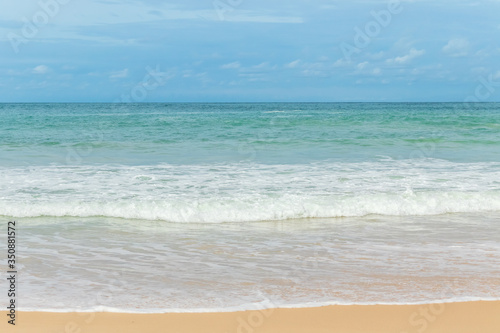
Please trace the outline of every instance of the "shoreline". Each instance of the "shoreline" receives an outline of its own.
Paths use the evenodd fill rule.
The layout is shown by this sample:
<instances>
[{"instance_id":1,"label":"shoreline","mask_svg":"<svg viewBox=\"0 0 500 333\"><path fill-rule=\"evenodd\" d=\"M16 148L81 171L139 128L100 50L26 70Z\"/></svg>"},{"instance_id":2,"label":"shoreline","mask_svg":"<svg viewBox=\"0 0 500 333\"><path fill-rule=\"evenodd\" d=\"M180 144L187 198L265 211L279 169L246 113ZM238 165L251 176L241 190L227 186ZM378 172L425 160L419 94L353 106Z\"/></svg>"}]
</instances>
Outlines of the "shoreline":
<instances>
[{"instance_id":1,"label":"shoreline","mask_svg":"<svg viewBox=\"0 0 500 333\"><path fill-rule=\"evenodd\" d=\"M228 313L254 311L261 311L283 309L299 309L320 308L334 306L411 306L440 304L482 302L500 302L500 298L490 297L492 298L474 297L465 297L458 299L443 299L432 301L398 302L325 302L282 305L276 305L272 302L245 305L223 308L199 308L183 309L179 308L165 309L151 309L147 310L138 308L134 310L125 308L117 308L106 306L96 306L95 308L83 309L28 309L23 308L15 309L19 312L28 313L59 313L63 314L68 313L111 313L122 314L145 315L176 314L191 314L214 313Z\"/></svg>"},{"instance_id":2,"label":"shoreline","mask_svg":"<svg viewBox=\"0 0 500 333\"><path fill-rule=\"evenodd\" d=\"M31 332L42 333L65 332L70 333L93 332L97 333L118 332L129 333L146 332L227 333L231 332L240 333L294 333L341 332L345 333L364 332L376 333L451 332L456 333L465 332L500 333L500 301L471 301L467 302L435 303L404 305L335 305L306 308L274 308L258 310L227 312L172 313L156 314L97 312L65 313L16 311L16 326L9 325L6 311L1 312L2 321L0 327L2 332L16 332L20 333Z\"/></svg>"}]
</instances>

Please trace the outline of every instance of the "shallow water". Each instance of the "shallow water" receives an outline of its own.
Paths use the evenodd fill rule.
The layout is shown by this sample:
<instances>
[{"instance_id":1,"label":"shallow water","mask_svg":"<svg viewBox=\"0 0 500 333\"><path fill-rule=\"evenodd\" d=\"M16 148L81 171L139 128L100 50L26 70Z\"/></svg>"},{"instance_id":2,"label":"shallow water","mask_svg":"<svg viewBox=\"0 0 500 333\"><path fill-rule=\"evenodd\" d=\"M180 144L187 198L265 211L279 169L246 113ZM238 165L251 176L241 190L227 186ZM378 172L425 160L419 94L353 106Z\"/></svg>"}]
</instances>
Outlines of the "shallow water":
<instances>
[{"instance_id":1,"label":"shallow water","mask_svg":"<svg viewBox=\"0 0 500 333\"><path fill-rule=\"evenodd\" d=\"M18 230L19 303L22 309L140 311L147 312L246 309L258 306L307 306L325 304L432 302L442 300L500 299L500 104L488 103L473 105L446 103L287 103L262 104L0 104L0 219L17 220Z\"/></svg>"}]
</instances>

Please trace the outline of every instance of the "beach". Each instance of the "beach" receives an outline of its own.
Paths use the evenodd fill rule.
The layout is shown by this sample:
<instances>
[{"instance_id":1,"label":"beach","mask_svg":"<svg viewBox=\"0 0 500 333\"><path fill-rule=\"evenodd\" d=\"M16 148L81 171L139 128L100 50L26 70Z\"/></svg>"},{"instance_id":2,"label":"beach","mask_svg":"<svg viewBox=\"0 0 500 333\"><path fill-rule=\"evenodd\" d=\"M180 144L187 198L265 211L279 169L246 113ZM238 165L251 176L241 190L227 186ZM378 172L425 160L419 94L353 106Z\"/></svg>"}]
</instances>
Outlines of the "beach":
<instances>
[{"instance_id":1,"label":"beach","mask_svg":"<svg viewBox=\"0 0 500 333\"><path fill-rule=\"evenodd\" d=\"M131 314L117 313L65 313L19 312L16 327L1 322L2 332L29 333L33 332L42 333L64 332L73 333L81 332L108 333L118 332L123 333L149 332L208 333L305 333L359 333L363 332L378 333L411 333L416 332L439 333L477 333L496 333L500 331L500 301L489 302L481 301L477 302L466 302L411 305L369 305L331 306L312 308L284 309L272 309L236 312L202 313Z\"/></svg>"},{"instance_id":2,"label":"beach","mask_svg":"<svg viewBox=\"0 0 500 333\"><path fill-rule=\"evenodd\" d=\"M42 0L38 1L4 1L0 17L0 243L0 333L500 333L500 46L498 42L500 1L351 0L277 1Z\"/></svg>"},{"instance_id":3,"label":"beach","mask_svg":"<svg viewBox=\"0 0 500 333\"><path fill-rule=\"evenodd\" d=\"M4 294L2 304L16 303L16 330L20 332L136 332L140 331L199 332L419 332L498 332L500 289L500 161L498 157L500 116L497 103L483 103L472 110L460 103L249 103L53 104L0 104L0 131L5 137L0 143L0 218L9 230L10 257L0 287Z\"/></svg>"}]
</instances>

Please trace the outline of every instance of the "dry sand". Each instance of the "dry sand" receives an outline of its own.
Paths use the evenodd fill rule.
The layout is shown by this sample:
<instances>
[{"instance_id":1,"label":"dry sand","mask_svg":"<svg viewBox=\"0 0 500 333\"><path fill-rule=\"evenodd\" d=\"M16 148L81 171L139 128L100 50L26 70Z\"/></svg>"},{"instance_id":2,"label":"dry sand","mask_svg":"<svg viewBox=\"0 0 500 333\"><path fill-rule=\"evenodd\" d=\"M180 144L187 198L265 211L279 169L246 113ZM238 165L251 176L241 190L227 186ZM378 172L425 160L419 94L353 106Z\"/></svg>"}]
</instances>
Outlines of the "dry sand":
<instances>
[{"instance_id":1,"label":"dry sand","mask_svg":"<svg viewBox=\"0 0 500 333\"><path fill-rule=\"evenodd\" d=\"M353 332L382 333L431 333L435 332L444 333L500 333L500 301L412 305L368 305L330 306L314 308L286 309L271 309L259 311L229 312L223 313L143 314L105 313L61 313L21 312L17 313L16 326L8 325L5 311L2 315L1 332L68 333L83 333L87 332L98 333L136 333L157 332L180 333L186 332L221 333L281 333L292 333L301 332L308 333L325 332L332 333L336 332L349 333Z\"/></svg>"}]
</instances>

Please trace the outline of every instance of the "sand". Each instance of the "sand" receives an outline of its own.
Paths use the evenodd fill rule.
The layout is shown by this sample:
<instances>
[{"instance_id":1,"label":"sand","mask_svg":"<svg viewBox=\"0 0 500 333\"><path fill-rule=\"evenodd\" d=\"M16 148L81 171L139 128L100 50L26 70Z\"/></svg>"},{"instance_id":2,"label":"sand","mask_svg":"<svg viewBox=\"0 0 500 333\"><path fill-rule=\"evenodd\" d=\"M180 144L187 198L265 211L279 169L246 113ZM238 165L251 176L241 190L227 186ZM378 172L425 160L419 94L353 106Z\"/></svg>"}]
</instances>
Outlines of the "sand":
<instances>
[{"instance_id":1,"label":"sand","mask_svg":"<svg viewBox=\"0 0 500 333\"><path fill-rule=\"evenodd\" d=\"M2 313L1 332L72 333L92 332L97 333L134 333L157 332L180 333L186 332L221 333L267 333L325 332L332 333L336 332L349 333L353 332L386 333L435 333L479 333L500 333L500 301L480 301L478 302L468 302L415 305L372 305L330 306L311 308L287 309L271 309L259 311L212 313L127 314L123 313L68 313L20 312L16 313L16 326L8 325L6 313Z\"/></svg>"}]
</instances>

